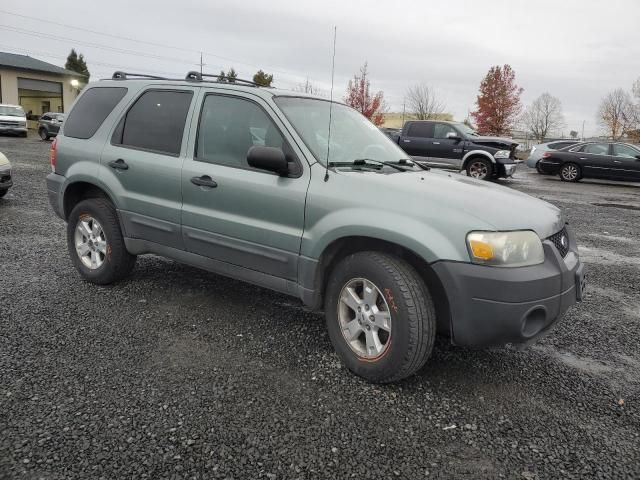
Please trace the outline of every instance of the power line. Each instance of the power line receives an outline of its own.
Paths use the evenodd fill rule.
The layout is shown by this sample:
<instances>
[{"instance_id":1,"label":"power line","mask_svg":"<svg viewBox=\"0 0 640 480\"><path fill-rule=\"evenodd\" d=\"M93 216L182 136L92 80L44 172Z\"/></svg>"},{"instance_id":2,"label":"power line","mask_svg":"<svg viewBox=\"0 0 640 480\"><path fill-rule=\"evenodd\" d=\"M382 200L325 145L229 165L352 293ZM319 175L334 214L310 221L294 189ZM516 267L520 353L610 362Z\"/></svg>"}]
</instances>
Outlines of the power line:
<instances>
[{"instance_id":1,"label":"power line","mask_svg":"<svg viewBox=\"0 0 640 480\"><path fill-rule=\"evenodd\" d=\"M191 49L169 45L123 36L102 32L91 29L76 26L50 20L3 10L0 11L2 13L18 17L41 22L51 25L55 25L115 39L138 43L156 47L173 49L180 51L194 53L196 54L201 53L207 56L218 58L232 63L254 67L263 68L267 68L272 72L299 78L304 78L305 76L278 67L274 68L268 65L260 65L253 63L241 61L206 51L201 52ZM72 40L67 39L67 41L76 41ZM9 27L13 29L18 27ZM32 34L37 34L37 31Z\"/></svg>"}]
</instances>

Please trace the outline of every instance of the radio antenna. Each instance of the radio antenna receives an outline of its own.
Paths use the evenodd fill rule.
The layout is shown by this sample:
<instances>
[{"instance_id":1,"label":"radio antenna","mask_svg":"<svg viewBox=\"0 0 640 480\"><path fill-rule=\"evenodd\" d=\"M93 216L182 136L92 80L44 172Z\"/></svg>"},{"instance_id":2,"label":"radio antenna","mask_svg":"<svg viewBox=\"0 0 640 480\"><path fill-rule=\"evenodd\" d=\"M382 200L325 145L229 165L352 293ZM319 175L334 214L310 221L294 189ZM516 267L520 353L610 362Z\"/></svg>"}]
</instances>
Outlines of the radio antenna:
<instances>
[{"instance_id":1,"label":"radio antenna","mask_svg":"<svg viewBox=\"0 0 640 480\"><path fill-rule=\"evenodd\" d=\"M337 26L334 26L333 53L332 61L331 84L330 97L329 120L328 130L327 145L327 152L325 168L325 174L324 181L327 182L329 178L329 164L330 146L331 128L332 118L333 96L334 83L335 63L336 42L337 32Z\"/></svg>"}]
</instances>

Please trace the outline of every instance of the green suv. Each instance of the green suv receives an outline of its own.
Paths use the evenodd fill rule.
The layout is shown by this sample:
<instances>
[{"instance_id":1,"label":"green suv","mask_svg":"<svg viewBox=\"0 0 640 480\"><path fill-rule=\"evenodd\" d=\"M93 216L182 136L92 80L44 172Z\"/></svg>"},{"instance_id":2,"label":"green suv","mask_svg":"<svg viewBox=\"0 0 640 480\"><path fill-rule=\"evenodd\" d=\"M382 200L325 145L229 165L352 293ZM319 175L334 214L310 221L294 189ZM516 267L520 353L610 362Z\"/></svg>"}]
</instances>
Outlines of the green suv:
<instances>
[{"instance_id":1,"label":"green suv","mask_svg":"<svg viewBox=\"0 0 640 480\"><path fill-rule=\"evenodd\" d=\"M227 83L191 72L183 79L168 79L117 72L112 79L90 84L76 101L51 149L52 172L47 178L48 195L54 211L67 222L68 254L84 279L103 286L122 279L132 271L137 255L152 253L297 297L311 309L324 309L330 338L341 360L354 373L372 382L391 382L409 376L423 366L431 354L436 331L449 336L453 344L471 346L527 342L548 330L583 294L584 278L575 238L557 207L504 187L419 166L363 116L343 104L303 94L260 87L245 81Z\"/></svg>"}]
</instances>

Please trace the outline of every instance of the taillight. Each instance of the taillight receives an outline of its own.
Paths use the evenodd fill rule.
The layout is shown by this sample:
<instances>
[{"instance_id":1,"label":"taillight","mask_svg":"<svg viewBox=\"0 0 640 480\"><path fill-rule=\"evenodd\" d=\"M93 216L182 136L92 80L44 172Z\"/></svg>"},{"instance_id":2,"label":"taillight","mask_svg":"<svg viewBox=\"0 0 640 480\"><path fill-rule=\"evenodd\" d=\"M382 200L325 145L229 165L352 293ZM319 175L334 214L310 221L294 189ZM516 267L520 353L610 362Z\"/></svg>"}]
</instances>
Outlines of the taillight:
<instances>
[{"instance_id":1,"label":"taillight","mask_svg":"<svg viewBox=\"0 0 640 480\"><path fill-rule=\"evenodd\" d=\"M544 154L543 152L542 158L549 158L553 155L552 154L551 152L545 152Z\"/></svg>"},{"instance_id":2,"label":"taillight","mask_svg":"<svg viewBox=\"0 0 640 480\"><path fill-rule=\"evenodd\" d=\"M53 172L55 172L56 167L57 163L57 139L58 138L54 139L51 145L50 152L50 163L52 171Z\"/></svg>"}]
</instances>

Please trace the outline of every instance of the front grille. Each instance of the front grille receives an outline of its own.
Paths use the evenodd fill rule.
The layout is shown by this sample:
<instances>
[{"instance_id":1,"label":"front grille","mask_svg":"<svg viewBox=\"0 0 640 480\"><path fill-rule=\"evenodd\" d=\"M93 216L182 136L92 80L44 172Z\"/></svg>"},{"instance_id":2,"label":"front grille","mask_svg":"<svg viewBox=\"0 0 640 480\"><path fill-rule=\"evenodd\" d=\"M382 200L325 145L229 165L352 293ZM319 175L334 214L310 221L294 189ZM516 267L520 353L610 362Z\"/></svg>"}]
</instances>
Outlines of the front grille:
<instances>
[{"instance_id":1,"label":"front grille","mask_svg":"<svg viewBox=\"0 0 640 480\"><path fill-rule=\"evenodd\" d=\"M569 239L568 232L565 226L562 230L553 235L548 238L556 247L563 258L568 254L569 250Z\"/></svg>"},{"instance_id":2,"label":"front grille","mask_svg":"<svg viewBox=\"0 0 640 480\"><path fill-rule=\"evenodd\" d=\"M15 127L19 126L19 122L17 121L0 120L0 125L3 126Z\"/></svg>"}]
</instances>

